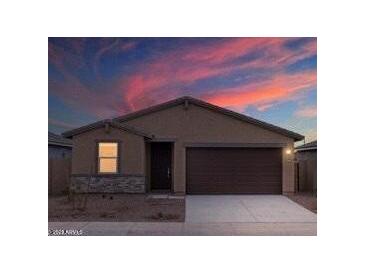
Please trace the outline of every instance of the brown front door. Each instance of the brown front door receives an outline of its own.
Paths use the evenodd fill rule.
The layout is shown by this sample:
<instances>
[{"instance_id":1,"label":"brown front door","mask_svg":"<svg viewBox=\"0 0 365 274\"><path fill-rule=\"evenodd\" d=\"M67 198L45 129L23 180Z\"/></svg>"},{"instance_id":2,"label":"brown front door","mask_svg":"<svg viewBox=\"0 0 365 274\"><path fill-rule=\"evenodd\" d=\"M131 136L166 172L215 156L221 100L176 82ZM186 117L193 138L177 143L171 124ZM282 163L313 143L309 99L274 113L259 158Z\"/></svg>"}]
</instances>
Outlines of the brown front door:
<instances>
[{"instance_id":1,"label":"brown front door","mask_svg":"<svg viewBox=\"0 0 365 274\"><path fill-rule=\"evenodd\" d=\"M187 148L186 153L187 179L187 193L190 194L282 194L282 149L278 148Z\"/></svg>"},{"instance_id":2,"label":"brown front door","mask_svg":"<svg viewBox=\"0 0 365 274\"><path fill-rule=\"evenodd\" d=\"M172 158L171 160L172 153L171 151L172 147L171 143L165 142L157 143L151 143L151 190L171 190L172 174Z\"/></svg>"}]
</instances>

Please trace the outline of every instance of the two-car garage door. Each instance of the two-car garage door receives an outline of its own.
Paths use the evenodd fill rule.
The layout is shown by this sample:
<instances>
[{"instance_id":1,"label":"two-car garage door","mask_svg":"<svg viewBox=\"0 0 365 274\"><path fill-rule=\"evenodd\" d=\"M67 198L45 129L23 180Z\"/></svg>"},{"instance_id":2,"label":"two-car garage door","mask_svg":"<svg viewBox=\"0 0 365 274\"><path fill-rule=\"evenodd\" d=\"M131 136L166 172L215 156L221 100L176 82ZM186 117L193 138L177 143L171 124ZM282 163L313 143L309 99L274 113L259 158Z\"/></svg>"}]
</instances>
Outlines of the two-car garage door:
<instances>
[{"instance_id":1,"label":"two-car garage door","mask_svg":"<svg viewBox=\"0 0 365 274\"><path fill-rule=\"evenodd\" d=\"M192 147L186 149L187 193L190 194L282 194L282 148L218 148L198 148Z\"/></svg>"}]
</instances>

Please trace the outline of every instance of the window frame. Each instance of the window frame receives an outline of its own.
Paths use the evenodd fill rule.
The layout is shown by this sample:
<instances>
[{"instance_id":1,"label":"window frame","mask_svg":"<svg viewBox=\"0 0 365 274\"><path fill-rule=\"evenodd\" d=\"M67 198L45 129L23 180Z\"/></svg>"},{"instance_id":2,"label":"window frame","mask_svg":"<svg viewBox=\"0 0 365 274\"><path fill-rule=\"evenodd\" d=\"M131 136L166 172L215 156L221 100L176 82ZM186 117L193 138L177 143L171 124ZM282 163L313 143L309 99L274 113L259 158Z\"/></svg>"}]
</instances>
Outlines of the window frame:
<instances>
[{"instance_id":1,"label":"window frame","mask_svg":"<svg viewBox=\"0 0 365 274\"><path fill-rule=\"evenodd\" d=\"M96 140L96 174L101 175L116 175L120 174L121 170L120 164L121 154L121 142L118 140L109 140L111 139L106 140L102 139L103 140ZM101 143L116 143L117 145L117 157L99 157L99 144ZM111 159L116 159L116 172L101 172L100 169L100 158Z\"/></svg>"}]
</instances>

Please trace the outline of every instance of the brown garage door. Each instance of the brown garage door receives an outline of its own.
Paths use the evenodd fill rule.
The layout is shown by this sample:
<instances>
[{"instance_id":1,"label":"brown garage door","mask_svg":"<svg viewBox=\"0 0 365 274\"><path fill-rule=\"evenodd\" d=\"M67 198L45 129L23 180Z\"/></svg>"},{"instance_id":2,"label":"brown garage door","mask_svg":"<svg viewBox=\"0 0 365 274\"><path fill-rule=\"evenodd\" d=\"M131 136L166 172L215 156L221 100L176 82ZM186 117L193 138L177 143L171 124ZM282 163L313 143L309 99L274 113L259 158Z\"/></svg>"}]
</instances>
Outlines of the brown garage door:
<instances>
[{"instance_id":1,"label":"brown garage door","mask_svg":"<svg viewBox=\"0 0 365 274\"><path fill-rule=\"evenodd\" d=\"M279 148L187 148L186 153L187 183L187 193L190 194L282 194L282 150Z\"/></svg>"}]
</instances>

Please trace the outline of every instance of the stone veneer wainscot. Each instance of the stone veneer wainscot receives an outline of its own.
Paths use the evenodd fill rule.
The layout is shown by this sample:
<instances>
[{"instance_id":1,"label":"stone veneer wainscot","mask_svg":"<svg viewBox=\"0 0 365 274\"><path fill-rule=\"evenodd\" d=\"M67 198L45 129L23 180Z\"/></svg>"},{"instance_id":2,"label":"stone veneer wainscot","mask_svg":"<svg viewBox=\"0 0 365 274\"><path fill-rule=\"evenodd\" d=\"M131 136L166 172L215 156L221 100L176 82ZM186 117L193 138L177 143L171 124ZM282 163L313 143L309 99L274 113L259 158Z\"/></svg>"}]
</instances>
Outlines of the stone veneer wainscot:
<instances>
[{"instance_id":1,"label":"stone veneer wainscot","mask_svg":"<svg viewBox=\"0 0 365 274\"><path fill-rule=\"evenodd\" d=\"M82 193L146 193L145 180L145 176L139 175L121 175L117 176L107 176L103 177L99 176L71 176L70 190L71 192Z\"/></svg>"}]
</instances>

